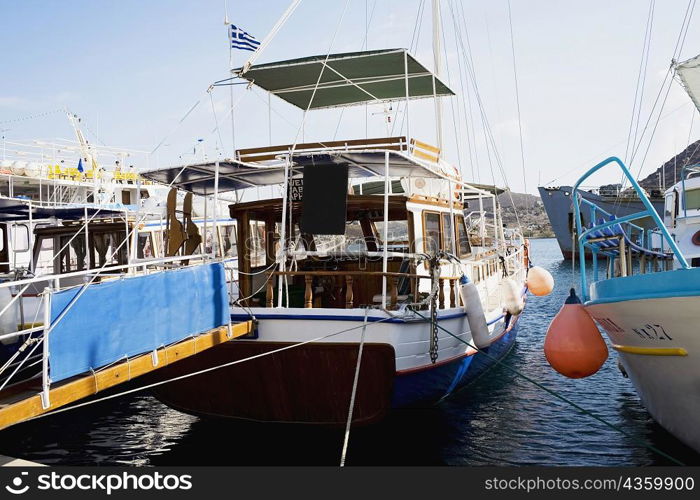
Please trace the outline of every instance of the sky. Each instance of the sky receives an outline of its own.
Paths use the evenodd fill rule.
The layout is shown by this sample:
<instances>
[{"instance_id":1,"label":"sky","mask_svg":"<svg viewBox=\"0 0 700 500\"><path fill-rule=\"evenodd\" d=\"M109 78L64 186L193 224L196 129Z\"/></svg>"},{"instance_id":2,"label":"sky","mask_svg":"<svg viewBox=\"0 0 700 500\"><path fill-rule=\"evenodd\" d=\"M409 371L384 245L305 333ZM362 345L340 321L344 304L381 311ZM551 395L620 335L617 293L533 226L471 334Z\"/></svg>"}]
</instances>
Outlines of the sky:
<instances>
[{"instance_id":1,"label":"sky","mask_svg":"<svg viewBox=\"0 0 700 500\"><path fill-rule=\"evenodd\" d=\"M63 109L81 116L81 127L90 142L141 151L132 158L137 169L180 164L202 155L229 157L236 148L307 141L385 136L384 105L311 111L301 128L303 112L275 97L269 98L261 89L218 87L208 94L210 84L229 75L230 54L224 17L262 40L289 5L289 0L112 0L0 0L0 43L3 48L3 70L0 79L0 129L7 142L75 137ZM650 0L555 0L510 0L513 38L509 27L508 0L442 0L444 43L442 78L459 96L443 99L443 158L458 165L467 180L508 185L513 191L536 193L538 184L571 184L587 168L610 155L624 157L637 85ZM320 54L368 49L407 47L417 38L412 53L429 68L433 68L430 0L419 17L420 0L304 0L257 61L264 62ZM645 161L641 162L657 115L653 115L632 169L645 176L700 136L700 116L679 84L673 81ZM645 124L670 63L689 0L655 2L642 99L640 130ZM412 101L408 112L412 137L436 144L435 108L429 100ZM460 46L468 35L478 93L502 163L502 171L485 145L484 127L465 68L465 55ZM695 13L679 56L682 61L700 53L700 13ZM619 173L609 170L591 179L594 184L619 181ZM233 50L233 66L240 66L251 53ZM406 116L400 106L394 106L397 130ZM233 134L230 103L235 102ZM464 119L471 105L473 120Z\"/></svg>"}]
</instances>

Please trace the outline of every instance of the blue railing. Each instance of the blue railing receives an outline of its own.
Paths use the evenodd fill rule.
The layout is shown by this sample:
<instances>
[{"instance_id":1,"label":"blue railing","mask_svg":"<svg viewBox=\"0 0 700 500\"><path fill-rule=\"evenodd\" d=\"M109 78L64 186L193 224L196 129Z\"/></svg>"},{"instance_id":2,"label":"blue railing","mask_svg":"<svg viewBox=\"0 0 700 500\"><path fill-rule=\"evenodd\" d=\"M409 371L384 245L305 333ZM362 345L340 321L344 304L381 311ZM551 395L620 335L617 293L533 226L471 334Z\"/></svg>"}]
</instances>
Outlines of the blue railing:
<instances>
[{"instance_id":1,"label":"blue railing","mask_svg":"<svg viewBox=\"0 0 700 500\"><path fill-rule=\"evenodd\" d=\"M572 196L580 263L581 292L585 301L589 299L586 270L585 247L590 246L593 253L594 275L597 280L597 253L601 250L587 241L599 234L610 236L618 235L626 240L634 250L660 256L666 256L663 247L663 241L667 242L675 257L684 269L691 268L641 187L621 160L616 157L610 157L591 168L577 181L573 189ZM618 165L643 204L646 210L620 217L616 217L596 206L591 202L582 198L580 194L580 187L585 180L602 168L610 163L614 163ZM587 205L591 207L591 228L584 229L581 211L581 205ZM662 238L661 252L650 250L652 234L660 234ZM652 219L656 227L647 230L631 222L648 217ZM597 223L597 214L603 214L607 220ZM632 233L636 230L639 234L635 244Z\"/></svg>"}]
</instances>

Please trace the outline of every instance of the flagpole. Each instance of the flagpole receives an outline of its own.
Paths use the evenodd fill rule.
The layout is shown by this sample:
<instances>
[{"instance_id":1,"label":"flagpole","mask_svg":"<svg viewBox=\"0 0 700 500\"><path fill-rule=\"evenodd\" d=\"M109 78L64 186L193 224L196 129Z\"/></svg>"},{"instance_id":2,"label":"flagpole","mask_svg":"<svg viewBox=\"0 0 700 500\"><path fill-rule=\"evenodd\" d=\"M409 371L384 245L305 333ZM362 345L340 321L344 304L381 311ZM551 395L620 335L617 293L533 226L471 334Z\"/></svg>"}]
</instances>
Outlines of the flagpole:
<instances>
[{"instance_id":1,"label":"flagpole","mask_svg":"<svg viewBox=\"0 0 700 500\"><path fill-rule=\"evenodd\" d=\"M233 68L233 53L231 33L231 26L227 9L227 4L226 0L224 1L225 7L225 16L224 23L227 28L227 34L229 42L229 69L231 74ZM234 103L233 94L233 85L229 85L230 93L230 110L231 122L232 144L232 157L234 157L236 149L235 130L234 108L233 101Z\"/></svg>"}]
</instances>

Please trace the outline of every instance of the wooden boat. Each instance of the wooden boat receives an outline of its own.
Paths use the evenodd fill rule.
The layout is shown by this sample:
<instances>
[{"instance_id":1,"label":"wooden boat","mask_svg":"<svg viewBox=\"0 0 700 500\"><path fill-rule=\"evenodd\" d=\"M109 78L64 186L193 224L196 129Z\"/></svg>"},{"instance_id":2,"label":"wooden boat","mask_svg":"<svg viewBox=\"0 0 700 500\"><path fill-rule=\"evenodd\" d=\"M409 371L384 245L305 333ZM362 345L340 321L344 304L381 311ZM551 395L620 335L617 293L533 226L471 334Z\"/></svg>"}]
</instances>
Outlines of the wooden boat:
<instances>
[{"instance_id":1,"label":"wooden boat","mask_svg":"<svg viewBox=\"0 0 700 500\"><path fill-rule=\"evenodd\" d=\"M157 397L172 407L192 414L266 421L334 425L346 423L356 371L359 365L353 420L356 424L376 422L392 408L432 404L465 386L506 355L515 341L521 306L506 312L507 304L521 304L527 265L522 237L515 246L507 243L497 209L494 214L493 234L477 235L479 241L493 241L492 247L472 249L463 211L467 202L493 201L493 194L469 185L459 176L458 169L444 160L440 147L404 136L281 145L238 150L233 158L143 172L145 178L199 194L235 191L240 202L228 207L237 227L238 296L231 309L232 321L255 320L256 333L159 372L163 380L212 368L208 373L162 385L155 390ZM384 99L436 98L453 92L403 49L302 58L250 67L239 75L303 109L374 102L365 94L357 91L358 84L370 94L381 81ZM323 67L352 78L334 81L311 92ZM250 197L267 187L279 188L282 197ZM469 299L462 297L466 288L477 290ZM294 88L283 87L294 74Z\"/></svg>"}]
</instances>

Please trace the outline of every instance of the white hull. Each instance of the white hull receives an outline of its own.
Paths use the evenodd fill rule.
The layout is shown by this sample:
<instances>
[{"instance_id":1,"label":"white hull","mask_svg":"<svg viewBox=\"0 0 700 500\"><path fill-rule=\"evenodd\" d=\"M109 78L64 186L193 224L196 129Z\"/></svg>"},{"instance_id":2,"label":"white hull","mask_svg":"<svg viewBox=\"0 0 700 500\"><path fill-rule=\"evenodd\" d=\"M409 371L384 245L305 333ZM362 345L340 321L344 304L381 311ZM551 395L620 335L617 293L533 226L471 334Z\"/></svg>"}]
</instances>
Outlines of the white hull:
<instances>
[{"instance_id":1,"label":"white hull","mask_svg":"<svg viewBox=\"0 0 700 500\"><path fill-rule=\"evenodd\" d=\"M700 452L700 364L697 357L700 352L700 332L698 326L698 312L700 308L700 296L630 300L586 305L591 315L605 331L618 352L622 364L647 410L657 422L679 439L696 450Z\"/></svg>"},{"instance_id":2,"label":"white hull","mask_svg":"<svg viewBox=\"0 0 700 500\"><path fill-rule=\"evenodd\" d=\"M233 308L231 312L234 322L249 317L246 311L250 311L258 320L258 342L291 343L305 342L338 332L342 332L317 341L323 343L359 343L362 335L362 326L365 313L363 309L328 309L318 308L302 310L295 310L271 308L257 308L247 309ZM374 309L369 312L365 338L365 343L390 345L394 350L397 373L408 372L432 365L430 357L431 324L412 312L395 312L393 317L384 311ZM438 321L441 327L455 334L455 337L438 328L438 349L435 364L443 363L474 354L473 341L466 315L461 307L439 310ZM495 342L505 330L505 318L501 313L489 320L489 329ZM429 311L421 311L421 315L429 319Z\"/></svg>"}]
</instances>

